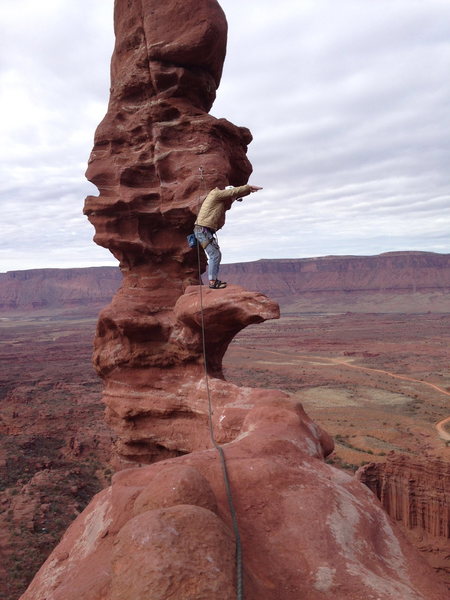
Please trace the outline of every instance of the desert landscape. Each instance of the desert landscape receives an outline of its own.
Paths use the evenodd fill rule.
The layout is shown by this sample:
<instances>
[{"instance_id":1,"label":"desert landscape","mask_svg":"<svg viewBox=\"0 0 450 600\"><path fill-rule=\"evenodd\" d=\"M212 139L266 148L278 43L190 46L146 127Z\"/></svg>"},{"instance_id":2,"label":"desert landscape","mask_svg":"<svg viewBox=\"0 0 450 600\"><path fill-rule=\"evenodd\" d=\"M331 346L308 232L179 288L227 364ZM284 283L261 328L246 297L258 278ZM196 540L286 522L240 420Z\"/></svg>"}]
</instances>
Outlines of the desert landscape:
<instances>
[{"instance_id":1,"label":"desert landscape","mask_svg":"<svg viewBox=\"0 0 450 600\"><path fill-rule=\"evenodd\" d=\"M348 467L355 469L368 461L381 460L391 451L420 455L425 453L438 457L449 456L446 446L449 436L445 426L436 426L449 416L450 374L448 359L448 348L450 340L450 316L441 314L348 314L287 314L277 322L248 327L231 345L225 361L227 377L244 385L276 386L296 394L311 416L336 437L335 457Z\"/></svg>"},{"instance_id":2,"label":"desert landscape","mask_svg":"<svg viewBox=\"0 0 450 600\"><path fill-rule=\"evenodd\" d=\"M349 305L374 312L342 312L342 299L323 291L310 295L303 312L294 312L292 306L306 300L300 295L282 298L281 318L245 328L231 343L223 361L226 380L244 386L285 390L301 402L309 416L335 438L335 450L327 462L350 473L374 464L392 466L398 494L394 518L443 579L450 585L448 495L450 455L449 399L450 389L449 345L450 341L450 312L417 312L413 293L400 295L390 291L385 303L379 294L347 293ZM97 491L109 484L112 473L127 466L115 453L116 434L104 423L100 381L91 364L93 338L100 306L96 299L85 299L92 291L89 273L82 273L84 285L72 286L70 306L57 297L53 272L52 297L57 305L46 309L32 306L3 310L0 316L2 334L0 344L1 420L0 457L1 479L0 502L0 531L1 578L5 600L16 600L70 523ZM441 493L439 508L428 509L430 495ZM62 290L76 273L60 273ZM409 462L396 467L397 457L407 457ZM373 489L380 484L369 485L373 476L369 470L365 482ZM45 295L45 279L41 275L40 293ZM425 514L424 522L418 522L416 513ZM392 310L392 297L396 296L397 309ZM418 301L423 305L426 295L423 291ZM111 269L113 280L117 282L116 271ZM232 271L238 268L231 265L224 267Z\"/></svg>"},{"instance_id":3,"label":"desert landscape","mask_svg":"<svg viewBox=\"0 0 450 600\"><path fill-rule=\"evenodd\" d=\"M261 57L267 66L275 58L287 110L280 110L278 87L269 81L275 111L261 139L284 139L279 152L265 143L259 186L249 182L254 170L247 154L254 135L246 126L212 114L227 52L229 21L218 1L170 2L116 0L108 102L95 130L85 176L91 185L81 211L93 228L93 242L110 252L119 266L0 272L0 583L3 600L231 600L370 600L445 600L450 590L450 373L448 348L450 333L450 257L440 210L445 192L436 183L436 155L424 162L422 149L433 104L427 105L425 120L408 109L440 79L413 88L414 102L405 102L408 77L396 78L408 116L394 104L387 121L372 110L377 92L370 67L374 54L407 67L404 51L372 40L370 55L347 43L344 11L333 27L341 40L325 63L326 87L308 83L306 68L291 77L290 64L317 62L302 44L298 62L283 38L291 28L296 42L310 38L313 46L333 49L328 22L319 35L286 21L280 45ZM21 237L11 228L13 267L90 264L81 235L81 219L64 216L79 196L80 174L68 177L75 146L50 142L35 165L40 174L31 189L19 167L7 210L16 220L24 206L36 220L31 228L20 218ZM264 188L270 192L257 210L264 226L257 234L234 231L240 252L259 257L276 244L275 258L225 265L208 273L209 285L202 285L202 274L221 256L210 237L223 226L232 203ZM78 127L76 136L66 137L80 147L84 108L68 119L54 119L64 101L52 100L51 122ZM258 91L263 71L256 64L241 77L239 102L248 103L245 86ZM399 250L372 256L349 255L296 258L300 252L377 252L390 246ZM96 54L86 47L83 62L95 76L97 101L100 93ZM316 131L304 102L309 96L322 115ZM353 68L334 68L333 58L342 55ZM187 244L193 231L201 243L200 228L209 243ZM409 134L402 145L393 116ZM101 47L94 18L88 35ZM427 122L413 137L407 124ZM416 142L419 151L416 164L408 154ZM328 90L344 90L336 105ZM64 170L53 169L51 147ZM26 90L36 90L32 77L26 79ZM399 40L406 48L402 16ZM252 47L249 27L245 28L245 43ZM39 140L45 135L39 111ZM381 79L393 75L383 64ZM272 211L283 195L282 211ZM286 83L300 85L293 94ZM373 37L371 18L366 37Z\"/></svg>"},{"instance_id":4,"label":"desert landscape","mask_svg":"<svg viewBox=\"0 0 450 600\"><path fill-rule=\"evenodd\" d=\"M100 383L91 366L92 338L95 327L95 317L86 318L52 314L23 314L12 317L1 317L0 370L1 392L0 447L0 574L2 597L8 600L17 599L43 560L54 547L69 524L95 494L110 481L111 434L104 423L100 401Z\"/></svg>"}]
</instances>

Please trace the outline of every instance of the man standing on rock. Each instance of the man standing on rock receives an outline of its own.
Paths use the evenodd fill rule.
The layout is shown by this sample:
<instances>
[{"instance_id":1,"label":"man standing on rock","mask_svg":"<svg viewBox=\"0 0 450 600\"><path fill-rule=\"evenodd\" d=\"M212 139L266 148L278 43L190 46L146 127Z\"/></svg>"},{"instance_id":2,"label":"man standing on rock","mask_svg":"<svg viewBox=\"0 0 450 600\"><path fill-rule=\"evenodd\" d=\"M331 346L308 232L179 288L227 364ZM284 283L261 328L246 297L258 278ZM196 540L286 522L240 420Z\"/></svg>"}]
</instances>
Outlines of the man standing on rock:
<instances>
[{"instance_id":1,"label":"man standing on rock","mask_svg":"<svg viewBox=\"0 0 450 600\"><path fill-rule=\"evenodd\" d=\"M239 187L227 186L225 189L215 188L209 192L202 204L195 223L194 232L196 238L198 242L204 249L208 257L208 269L209 287L212 289L218 289L225 288L227 284L218 279L218 274L222 256L215 232L225 224L225 212L231 208L233 202L236 200L240 201L242 197L262 189L263 188L247 184Z\"/></svg>"}]
</instances>

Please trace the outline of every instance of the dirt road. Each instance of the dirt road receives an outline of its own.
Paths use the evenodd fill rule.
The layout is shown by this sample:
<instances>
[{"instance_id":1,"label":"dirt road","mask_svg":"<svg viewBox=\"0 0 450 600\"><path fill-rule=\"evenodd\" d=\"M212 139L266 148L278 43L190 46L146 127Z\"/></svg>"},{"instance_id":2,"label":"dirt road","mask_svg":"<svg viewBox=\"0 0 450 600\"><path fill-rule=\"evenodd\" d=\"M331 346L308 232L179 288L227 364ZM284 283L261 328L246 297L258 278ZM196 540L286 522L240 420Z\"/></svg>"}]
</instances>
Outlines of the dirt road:
<instances>
[{"instance_id":1,"label":"dirt road","mask_svg":"<svg viewBox=\"0 0 450 600\"><path fill-rule=\"evenodd\" d=\"M317 365L324 364L322 365L337 364L346 367L374 373L382 374L390 377L427 386L447 396L450 396L450 392L435 384L384 370L366 367L359 365L353 364L352 359L344 360L336 358L306 355L296 355L294 360L298 362L302 360L315 360ZM450 424L450 416L436 423L435 427L439 437L447 443L450 442L450 434L446 429L447 424ZM268 353L286 357L286 354L280 352L267 350Z\"/></svg>"},{"instance_id":2,"label":"dirt road","mask_svg":"<svg viewBox=\"0 0 450 600\"><path fill-rule=\"evenodd\" d=\"M374 372L386 375L398 379L421 384L429 387L447 396L450 396L450 392L432 383L389 372L384 370L370 368L352 364L346 361L331 358L331 361L335 364L340 364L350 368L355 368L370 372ZM435 427L440 438L446 442L450 442L450 434L446 429L447 423L450 423L450 416L436 423Z\"/></svg>"}]
</instances>

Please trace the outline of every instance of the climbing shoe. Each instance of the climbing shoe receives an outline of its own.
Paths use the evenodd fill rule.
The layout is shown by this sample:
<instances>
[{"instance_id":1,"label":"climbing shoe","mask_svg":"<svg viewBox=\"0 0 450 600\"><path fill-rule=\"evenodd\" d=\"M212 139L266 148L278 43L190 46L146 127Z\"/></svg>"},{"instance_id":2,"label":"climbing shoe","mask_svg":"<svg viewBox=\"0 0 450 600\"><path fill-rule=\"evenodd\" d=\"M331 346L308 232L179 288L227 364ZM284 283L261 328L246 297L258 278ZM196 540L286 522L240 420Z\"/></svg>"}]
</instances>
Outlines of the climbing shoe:
<instances>
[{"instance_id":1,"label":"climbing shoe","mask_svg":"<svg viewBox=\"0 0 450 600\"><path fill-rule=\"evenodd\" d=\"M210 289L222 289L226 287L227 285L227 283L216 279L214 283L210 283L209 286Z\"/></svg>"}]
</instances>

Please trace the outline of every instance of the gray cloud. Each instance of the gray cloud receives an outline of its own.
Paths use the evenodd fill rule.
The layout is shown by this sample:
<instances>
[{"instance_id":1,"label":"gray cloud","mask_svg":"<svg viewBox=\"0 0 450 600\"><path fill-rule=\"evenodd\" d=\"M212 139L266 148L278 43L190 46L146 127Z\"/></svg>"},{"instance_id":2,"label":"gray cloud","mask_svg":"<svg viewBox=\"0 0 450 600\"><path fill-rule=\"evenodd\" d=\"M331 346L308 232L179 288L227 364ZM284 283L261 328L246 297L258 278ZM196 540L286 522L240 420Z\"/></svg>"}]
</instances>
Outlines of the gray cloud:
<instances>
[{"instance_id":1,"label":"gray cloud","mask_svg":"<svg viewBox=\"0 0 450 600\"><path fill-rule=\"evenodd\" d=\"M441 2L323 2L319 1L277 17L283 22L281 43L269 35L271 24L266 22L250 41L259 50L246 56L228 55L228 72L241 70L238 89L227 85L219 106L231 107L235 121L248 123L255 137L250 153L255 169L254 180L266 186L260 212L253 211L249 200L244 212L238 217L231 213L222 237L232 250L225 258L231 261L238 259L234 244L248 231L246 241L252 260L262 256L258 238L269 228L275 242L267 247L264 256L297 256L352 253L365 254L398 249L418 249L448 252L448 219L444 211L450 206L448 190L449 122L447 114L450 95L446 75L450 58L450 7ZM247 90L255 88L263 110L259 112L245 101ZM270 11L269 3L262 2L260 9ZM240 35L244 36L247 23L241 23ZM261 51L261 39L270 40Z\"/></svg>"},{"instance_id":2,"label":"gray cloud","mask_svg":"<svg viewBox=\"0 0 450 600\"><path fill-rule=\"evenodd\" d=\"M255 138L248 150L254 169L252 180L265 188L234 207L220 236L225 262L335 254L370 254L393 250L412 249L449 252L448 235L450 132L448 75L450 59L450 4L439 0L313 0L295 0L246 2L221 0L229 23L228 52L221 84L212 114L250 128ZM113 46L112 0L47 1L19 0L0 7L0 131L3 142L0 152L0 190L2 217L0 248L0 271L35 267L116 264L111 255L91 242L93 230L81 213L85 195L96 192L83 178L95 128L106 111L109 83L109 61Z\"/></svg>"}]
</instances>

